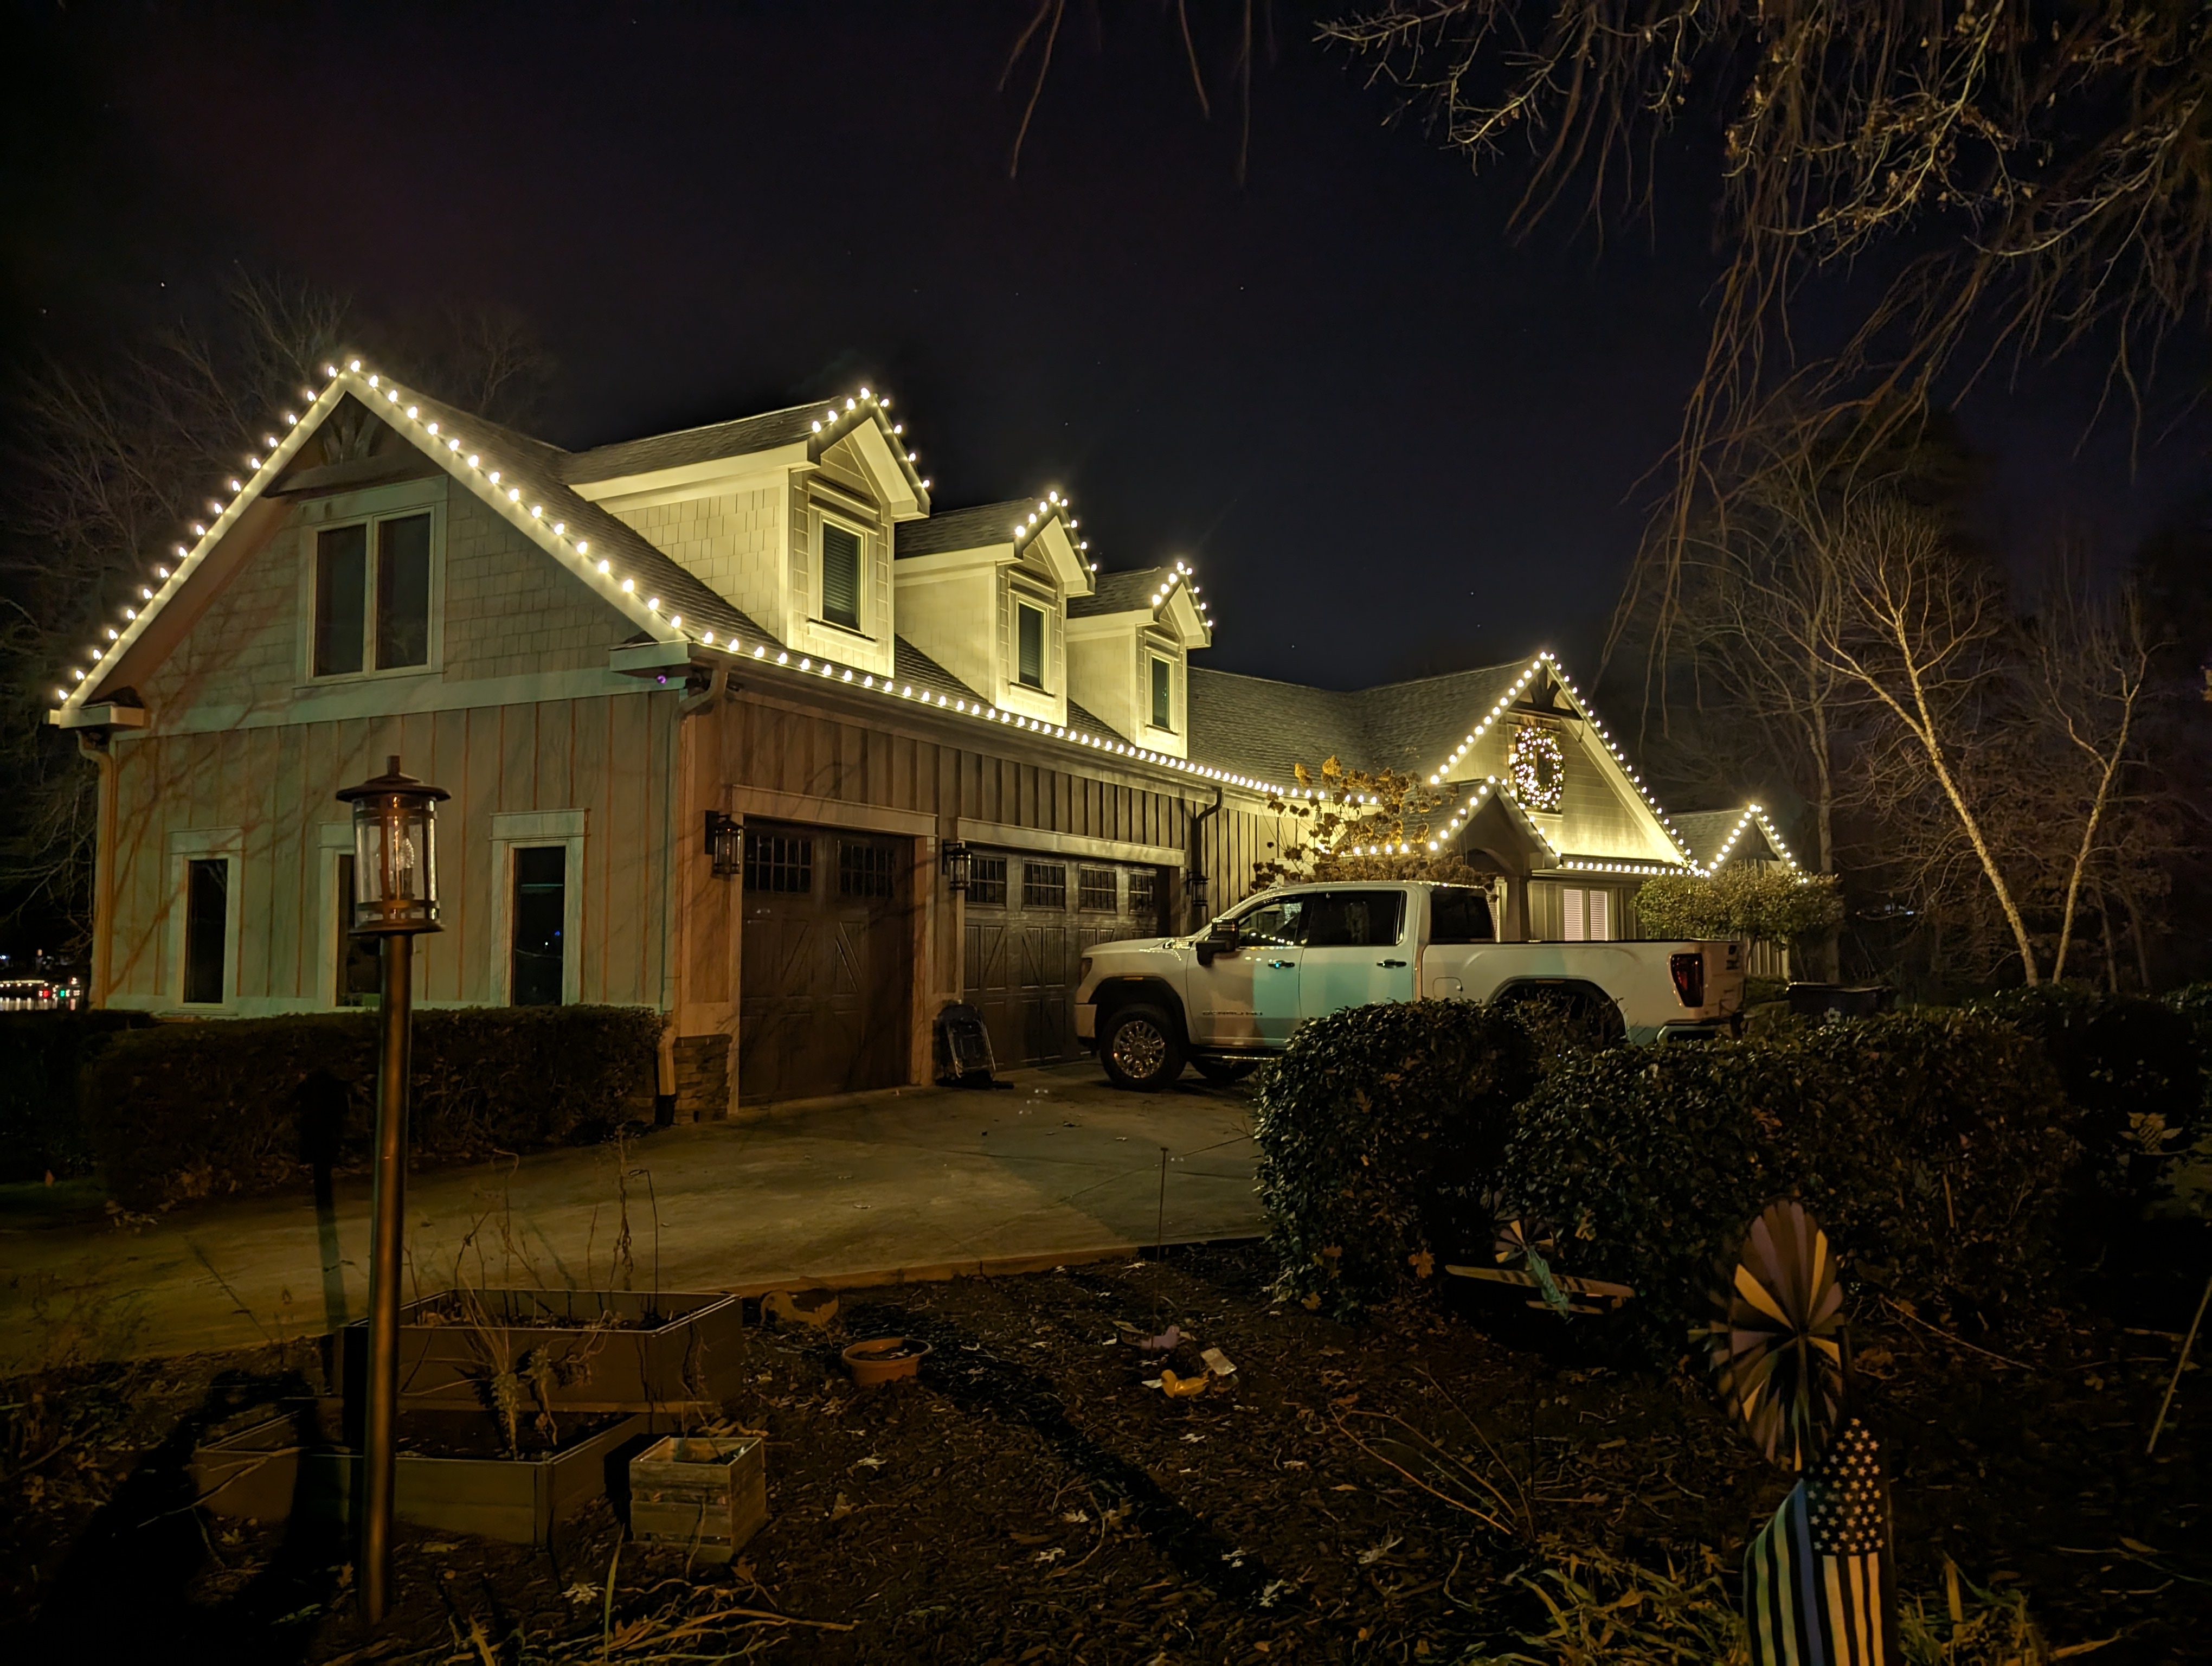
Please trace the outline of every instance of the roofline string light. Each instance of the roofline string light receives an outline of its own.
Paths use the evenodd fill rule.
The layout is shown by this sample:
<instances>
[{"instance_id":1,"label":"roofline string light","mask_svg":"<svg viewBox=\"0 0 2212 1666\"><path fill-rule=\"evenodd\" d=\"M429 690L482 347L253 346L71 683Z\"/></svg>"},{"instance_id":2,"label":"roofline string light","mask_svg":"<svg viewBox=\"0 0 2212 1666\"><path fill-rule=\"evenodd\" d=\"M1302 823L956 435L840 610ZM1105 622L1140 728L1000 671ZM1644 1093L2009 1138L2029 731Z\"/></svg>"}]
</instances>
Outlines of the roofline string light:
<instances>
[{"instance_id":1,"label":"roofline string light","mask_svg":"<svg viewBox=\"0 0 2212 1666\"><path fill-rule=\"evenodd\" d=\"M902 443L890 447L899 459L910 481L925 493L931 489L932 481L918 473L918 451L906 448L903 422L892 422L888 416L893 401L888 395L878 396L863 385L854 396L847 397L841 407L833 398L821 417L812 420L810 431L816 435L832 435L840 422L848 416L864 416L871 412L879 413L890 436Z\"/></svg>"},{"instance_id":2,"label":"roofline string light","mask_svg":"<svg viewBox=\"0 0 2212 1666\"><path fill-rule=\"evenodd\" d=\"M301 418L284 412L289 434L249 459L253 474L237 483L237 495L227 504L216 500L214 520L195 524L198 544L177 546L177 565L156 567L161 588L140 586L142 608L124 610L126 624L110 649L95 643L88 650L94 664L124 648L234 521L245 505L288 465L320 417L355 384L382 398L379 416L397 429L404 421L422 431L418 447L458 476L465 470L494 485L504 470L484 467L485 457L459 434L422 419L413 398L401 409L401 386L352 358L343 367L325 366L328 380ZM638 598L635 575L617 573L607 556L592 560L588 538L569 538L565 521L545 522L542 502L524 508L520 487L480 493L483 500L503 510L511 524L536 537L588 581L601 581L606 598L671 643L678 639L725 655L768 664L790 668L791 652L764 640L747 644L732 633L720 637L704 627L685 628L681 614L661 614L659 595ZM970 701L896 681L895 678L801 656L796 672L993 724L1012 727L1095 751L1262 793L1281 791L1263 780ZM844 410L856 413L865 399L872 409L888 410L890 401L864 390ZM56 689L64 706L82 705L86 673L78 669L76 690ZM1055 492L1047 502L1066 504Z\"/></svg>"},{"instance_id":3,"label":"roofline string light","mask_svg":"<svg viewBox=\"0 0 2212 1666\"><path fill-rule=\"evenodd\" d=\"M1723 865L1745 831L1755 822L1776 852L1791 873L1804 878L1803 871L1760 805L1753 803L1747 806L1711 860L1698 871L1708 877L1716 874Z\"/></svg>"}]
</instances>

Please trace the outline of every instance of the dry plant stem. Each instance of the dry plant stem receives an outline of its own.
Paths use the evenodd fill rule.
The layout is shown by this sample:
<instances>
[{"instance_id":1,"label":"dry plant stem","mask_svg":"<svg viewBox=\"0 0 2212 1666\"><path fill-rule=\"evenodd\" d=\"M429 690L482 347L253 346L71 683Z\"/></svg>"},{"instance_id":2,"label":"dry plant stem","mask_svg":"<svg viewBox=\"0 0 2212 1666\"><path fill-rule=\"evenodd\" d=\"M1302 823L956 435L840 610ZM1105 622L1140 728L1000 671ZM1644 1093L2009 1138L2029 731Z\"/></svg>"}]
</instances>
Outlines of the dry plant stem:
<instances>
[{"instance_id":1,"label":"dry plant stem","mask_svg":"<svg viewBox=\"0 0 2212 1666\"><path fill-rule=\"evenodd\" d=\"M1442 1490L1365 1441L1340 1416L1336 1420L1337 1430L1363 1452L1438 1500L1475 1518L1501 1534L1515 1537L1516 1529L1498 1515ZM1512 1500L1487 1477L1445 1455L1437 1456L1432 1443L1401 1420L1386 1414L1353 1414L1375 1417L1399 1425L1412 1438L1417 1449L1426 1448L1431 1458L1464 1472L1474 1487L1495 1499L1500 1508L1510 1513L1516 1508Z\"/></svg>"},{"instance_id":2,"label":"dry plant stem","mask_svg":"<svg viewBox=\"0 0 2212 1666\"><path fill-rule=\"evenodd\" d=\"M2153 1454L2181 1379L2185 1371L2209 1303L2212 1303L2212 1279L2209 1279L2185 1341L2174 1373L2162 1398L2160 1410L2146 1445L2146 1457Z\"/></svg>"},{"instance_id":3,"label":"dry plant stem","mask_svg":"<svg viewBox=\"0 0 2212 1666\"><path fill-rule=\"evenodd\" d=\"M1932 1335L1954 1346L1978 1354L2006 1367L2024 1371L2033 1369L2024 1363L1978 1347L1938 1328L1910 1311L1894 1301L1884 1297L1884 1304L1903 1319L1928 1331Z\"/></svg>"}]
</instances>

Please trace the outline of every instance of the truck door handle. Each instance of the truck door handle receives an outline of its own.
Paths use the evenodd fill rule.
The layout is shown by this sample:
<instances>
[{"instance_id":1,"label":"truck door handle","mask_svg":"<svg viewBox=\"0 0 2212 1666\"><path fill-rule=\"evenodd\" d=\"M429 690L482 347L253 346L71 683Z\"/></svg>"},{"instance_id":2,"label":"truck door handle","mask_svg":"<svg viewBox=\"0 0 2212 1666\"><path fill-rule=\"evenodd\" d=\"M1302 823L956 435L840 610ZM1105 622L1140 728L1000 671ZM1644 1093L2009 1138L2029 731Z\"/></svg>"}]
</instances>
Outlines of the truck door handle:
<instances>
[{"instance_id":1,"label":"truck door handle","mask_svg":"<svg viewBox=\"0 0 2212 1666\"><path fill-rule=\"evenodd\" d=\"M1401 968L1407 964L1406 961L1400 959L1383 959L1376 963L1379 967L1387 968Z\"/></svg>"},{"instance_id":2,"label":"truck door handle","mask_svg":"<svg viewBox=\"0 0 2212 1666\"><path fill-rule=\"evenodd\" d=\"M1288 969L1293 967L1297 963L1281 959L1275 959L1264 963L1269 967L1274 969Z\"/></svg>"}]
</instances>

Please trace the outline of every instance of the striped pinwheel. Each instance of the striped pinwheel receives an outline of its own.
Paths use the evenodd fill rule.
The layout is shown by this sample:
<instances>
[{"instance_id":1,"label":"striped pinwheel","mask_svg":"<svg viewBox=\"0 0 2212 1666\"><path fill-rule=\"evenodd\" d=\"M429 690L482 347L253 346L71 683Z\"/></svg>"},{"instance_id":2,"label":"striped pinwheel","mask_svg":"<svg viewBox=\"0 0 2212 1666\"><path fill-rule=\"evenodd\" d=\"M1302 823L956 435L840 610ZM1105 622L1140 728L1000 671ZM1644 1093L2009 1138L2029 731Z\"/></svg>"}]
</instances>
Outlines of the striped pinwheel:
<instances>
[{"instance_id":1,"label":"striped pinwheel","mask_svg":"<svg viewBox=\"0 0 2212 1666\"><path fill-rule=\"evenodd\" d=\"M1766 1456L1801 1473L1818 1462L1842 1423L1847 1341L1838 1266L1826 1235L1800 1204L1787 1201L1771 1206L1754 1221L1729 1275L1729 1289L1715 1293L1719 1314L1709 1326L1712 1361L1723 1397L1744 1418L1750 1437Z\"/></svg>"}]
</instances>

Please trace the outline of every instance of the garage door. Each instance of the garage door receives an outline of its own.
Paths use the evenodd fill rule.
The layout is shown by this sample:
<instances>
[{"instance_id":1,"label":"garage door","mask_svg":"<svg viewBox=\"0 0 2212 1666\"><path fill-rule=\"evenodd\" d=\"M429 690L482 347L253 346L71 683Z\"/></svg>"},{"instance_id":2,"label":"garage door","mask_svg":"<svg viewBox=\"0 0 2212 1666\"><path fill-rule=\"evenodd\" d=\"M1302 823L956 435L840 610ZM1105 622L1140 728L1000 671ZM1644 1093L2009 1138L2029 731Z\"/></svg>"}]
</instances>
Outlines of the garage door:
<instances>
[{"instance_id":1,"label":"garage door","mask_svg":"<svg viewBox=\"0 0 2212 1666\"><path fill-rule=\"evenodd\" d=\"M965 909L964 998L981 1009L991 1035L994 1056L1000 1067L1063 1061L1080 1055L1072 1022L1080 954L1095 942L1158 933L1165 890L1164 875L1157 868L980 849L972 854Z\"/></svg>"},{"instance_id":2,"label":"garage door","mask_svg":"<svg viewBox=\"0 0 2212 1666\"><path fill-rule=\"evenodd\" d=\"M908 1079L911 1012L910 842L838 830L749 823L744 831L739 1055L740 1102L757 1103L901 1085Z\"/></svg>"}]
</instances>

